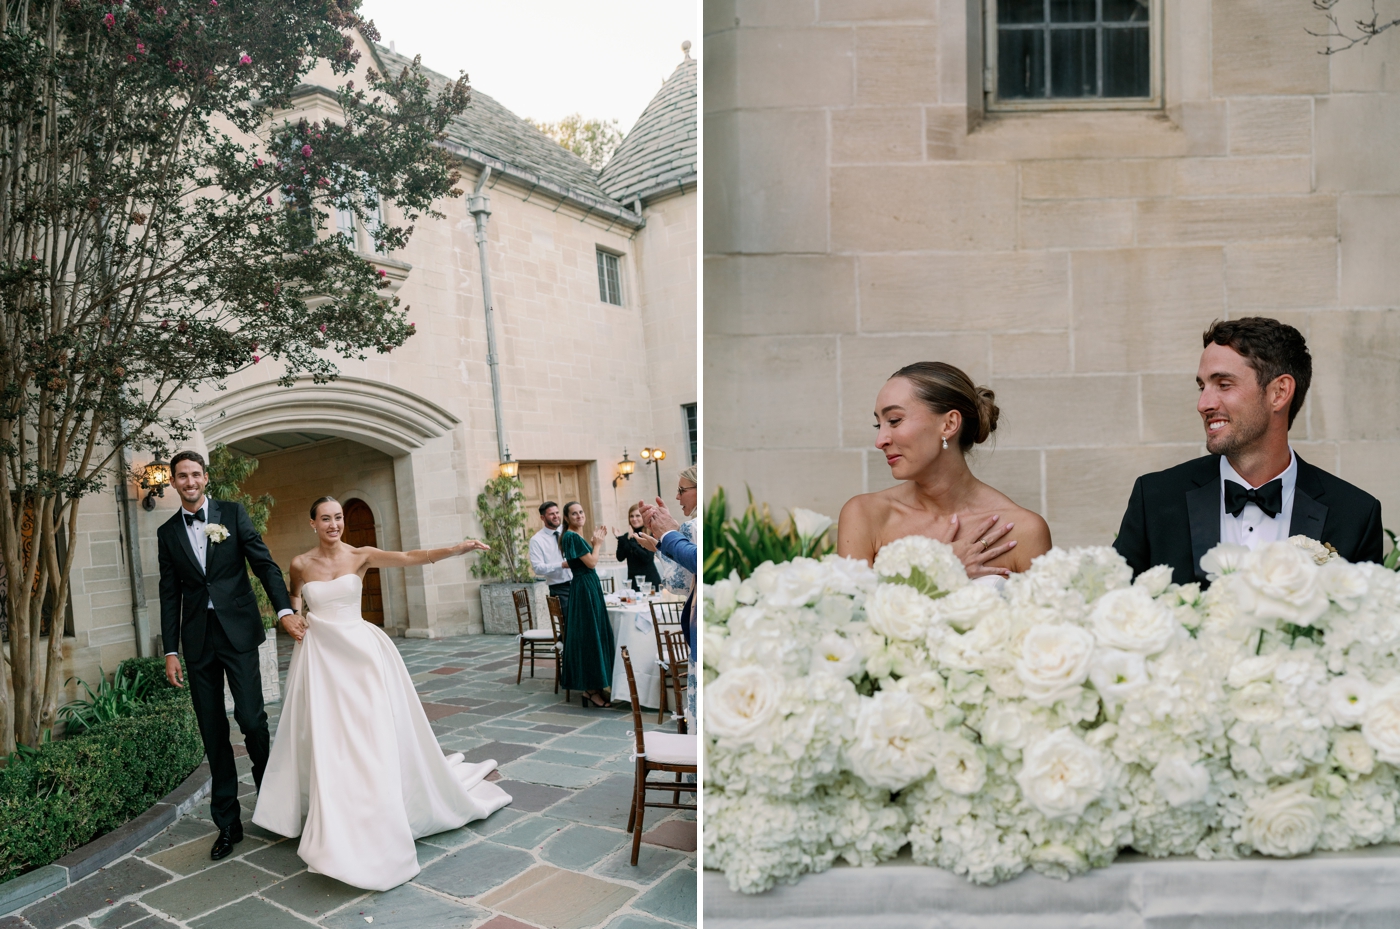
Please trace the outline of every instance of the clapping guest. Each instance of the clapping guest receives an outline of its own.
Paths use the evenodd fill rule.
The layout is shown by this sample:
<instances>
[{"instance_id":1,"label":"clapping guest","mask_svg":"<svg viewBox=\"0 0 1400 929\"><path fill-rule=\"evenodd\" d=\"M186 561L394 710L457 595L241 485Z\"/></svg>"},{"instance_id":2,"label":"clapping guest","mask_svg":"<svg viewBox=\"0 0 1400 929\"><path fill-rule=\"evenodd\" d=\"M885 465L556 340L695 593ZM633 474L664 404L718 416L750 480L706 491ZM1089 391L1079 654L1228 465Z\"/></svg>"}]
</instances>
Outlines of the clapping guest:
<instances>
[{"instance_id":1,"label":"clapping guest","mask_svg":"<svg viewBox=\"0 0 1400 929\"><path fill-rule=\"evenodd\" d=\"M561 611L566 611L573 574L567 564L561 548L562 524L563 520L558 504L553 501L545 501L538 507L543 524L542 528L529 541L529 558L534 573L548 582L550 595L559 599Z\"/></svg>"},{"instance_id":2,"label":"clapping guest","mask_svg":"<svg viewBox=\"0 0 1400 929\"><path fill-rule=\"evenodd\" d=\"M628 512L629 532L617 537L617 560L627 562L627 577L632 580L641 578L652 584L655 589L661 586L661 579L654 560L655 545L649 545L650 539L638 538L646 535L644 523L640 514L642 504L638 503L631 506Z\"/></svg>"},{"instance_id":3,"label":"clapping guest","mask_svg":"<svg viewBox=\"0 0 1400 929\"><path fill-rule=\"evenodd\" d=\"M565 614L564 647L561 663L560 682L566 689L583 691L583 706L609 707L615 638L595 568L600 556L600 549L607 536L607 528L601 525L593 531L591 544L581 536L587 516L579 502L568 502L563 510L567 528L561 539L561 547L572 573L571 589Z\"/></svg>"},{"instance_id":4,"label":"clapping guest","mask_svg":"<svg viewBox=\"0 0 1400 929\"><path fill-rule=\"evenodd\" d=\"M696 719L697 681L694 670L696 666L695 637L696 628L695 583L698 570L698 548L693 539L694 519L685 525L677 523L658 496L655 506L641 504L641 511L650 531L647 538L655 540L659 549L664 556L689 577L689 587L682 615L683 625L691 655L690 669L687 681L687 714L692 721ZM684 515L691 516L696 512L698 499L697 469L692 466L681 473L677 494Z\"/></svg>"}]
</instances>

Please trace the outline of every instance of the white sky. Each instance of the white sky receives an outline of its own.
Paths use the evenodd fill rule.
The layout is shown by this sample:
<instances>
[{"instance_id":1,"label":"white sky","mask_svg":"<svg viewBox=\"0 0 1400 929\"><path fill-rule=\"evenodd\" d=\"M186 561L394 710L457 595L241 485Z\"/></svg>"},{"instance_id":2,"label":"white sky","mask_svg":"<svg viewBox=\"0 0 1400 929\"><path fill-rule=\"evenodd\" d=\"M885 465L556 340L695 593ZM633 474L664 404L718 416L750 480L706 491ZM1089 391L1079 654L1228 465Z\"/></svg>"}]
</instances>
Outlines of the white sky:
<instances>
[{"instance_id":1,"label":"white sky","mask_svg":"<svg viewBox=\"0 0 1400 929\"><path fill-rule=\"evenodd\" d=\"M551 122L576 111L588 118L616 119L622 132L628 131L659 88L683 58L681 42L689 39L693 59L700 56L699 1L695 0L500 0L364 0L359 12L377 25L384 44L394 41L398 54L421 55L424 66L453 78L465 70L473 87L491 96L520 116Z\"/></svg>"}]
</instances>

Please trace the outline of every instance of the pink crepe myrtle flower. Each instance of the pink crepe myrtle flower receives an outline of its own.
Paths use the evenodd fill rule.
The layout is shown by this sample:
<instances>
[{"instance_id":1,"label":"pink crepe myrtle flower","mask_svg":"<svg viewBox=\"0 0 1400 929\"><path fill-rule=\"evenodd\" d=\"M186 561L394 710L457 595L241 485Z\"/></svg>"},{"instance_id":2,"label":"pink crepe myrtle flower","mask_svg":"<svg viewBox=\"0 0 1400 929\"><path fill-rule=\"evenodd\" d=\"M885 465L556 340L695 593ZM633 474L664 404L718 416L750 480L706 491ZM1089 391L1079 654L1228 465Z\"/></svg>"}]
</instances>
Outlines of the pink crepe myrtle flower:
<instances>
[{"instance_id":1,"label":"pink crepe myrtle flower","mask_svg":"<svg viewBox=\"0 0 1400 929\"><path fill-rule=\"evenodd\" d=\"M252 359L252 364L258 364L260 360L260 356L257 354L253 354Z\"/></svg>"},{"instance_id":2,"label":"pink crepe myrtle flower","mask_svg":"<svg viewBox=\"0 0 1400 929\"><path fill-rule=\"evenodd\" d=\"M327 325L323 322L319 327L319 331L323 334L327 331Z\"/></svg>"},{"instance_id":3,"label":"pink crepe myrtle flower","mask_svg":"<svg viewBox=\"0 0 1400 929\"><path fill-rule=\"evenodd\" d=\"M252 61L251 57L245 53L240 57L239 62L240 65L245 66L250 65Z\"/></svg>"},{"instance_id":4,"label":"pink crepe myrtle flower","mask_svg":"<svg viewBox=\"0 0 1400 929\"><path fill-rule=\"evenodd\" d=\"M113 13L108 13L103 18L104 24L109 31L115 27L115 17Z\"/></svg>"},{"instance_id":5,"label":"pink crepe myrtle flower","mask_svg":"<svg viewBox=\"0 0 1400 929\"><path fill-rule=\"evenodd\" d=\"M265 197L267 205L272 205L273 203L272 197L269 195Z\"/></svg>"},{"instance_id":6,"label":"pink crepe myrtle flower","mask_svg":"<svg viewBox=\"0 0 1400 929\"><path fill-rule=\"evenodd\" d=\"M129 54L125 57L128 63L133 63L137 61L137 57L133 54Z\"/></svg>"},{"instance_id":7,"label":"pink crepe myrtle flower","mask_svg":"<svg viewBox=\"0 0 1400 929\"><path fill-rule=\"evenodd\" d=\"M305 144L301 149L301 155L304 157L309 157L312 155L313 151L309 144Z\"/></svg>"},{"instance_id":8,"label":"pink crepe myrtle flower","mask_svg":"<svg viewBox=\"0 0 1400 929\"><path fill-rule=\"evenodd\" d=\"M376 273L381 279L387 276L386 270L382 269L378 269Z\"/></svg>"},{"instance_id":9,"label":"pink crepe myrtle flower","mask_svg":"<svg viewBox=\"0 0 1400 929\"><path fill-rule=\"evenodd\" d=\"M139 41L136 46L136 52L139 54L146 54L147 50L145 44Z\"/></svg>"},{"instance_id":10,"label":"pink crepe myrtle flower","mask_svg":"<svg viewBox=\"0 0 1400 929\"><path fill-rule=\"evenodd\" d=\"M255 158L255 166L260 167L264 164L263 160L259 158Z\"/></svg>"}]
</instances>

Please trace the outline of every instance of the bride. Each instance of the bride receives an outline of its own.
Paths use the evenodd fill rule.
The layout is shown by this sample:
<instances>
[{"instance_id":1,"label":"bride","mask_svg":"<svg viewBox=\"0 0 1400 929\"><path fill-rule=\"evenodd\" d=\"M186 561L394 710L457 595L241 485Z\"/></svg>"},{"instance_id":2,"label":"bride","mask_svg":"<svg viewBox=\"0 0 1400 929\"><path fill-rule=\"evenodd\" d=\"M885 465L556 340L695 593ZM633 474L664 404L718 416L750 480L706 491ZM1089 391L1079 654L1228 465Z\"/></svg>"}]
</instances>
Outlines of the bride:
<instances>
[{"instance_id":1,"label":"bride","mask_svg":"<svg viewBox=\"0 0 1400 929\"><path fill-rule=\"evenodd\" d=\"M974 444L983 443L996 428L999 413L991 389L976 387L963 371L942 362L919 362L897 370L878 393L875 406L876 447L884 453L893 478L902 482L894 487L854 497L843 506L838 522L838 554L871 562L883 546L905 536L924 535L952 545L971 579L1004 577L1027 570L1032 559L1051 548L1048 524L1037 514L1017 505L1007 496L974 477L965 456Z\"/></svg>"},{"instance_id":2,"label":"bride","mask_svg":"<svg viewBox=\"0 0 1400 929\"><path fill-rule=\"evenodd\" d=\"M284 618L285 630L297 640L288 672L283 708L253 818L255 824L287 837L301 836L298 854L313 871L366 890L387 890L413 878L419 871L414 840L482 819L511 802L509 794L485 779L497 763L465 764L461 754L443 756L397 648L382 630L361 618L361 580L368 568L422 565L489 546L470 539L449 548L394 553L341 542L345 522L340 504L325 496L311 507L311 523L319 538L319 546L294 558L291 565L291 605L300 612L303 595L308 609L304 620L294 613Z\"/></svg>"}]
</instances>

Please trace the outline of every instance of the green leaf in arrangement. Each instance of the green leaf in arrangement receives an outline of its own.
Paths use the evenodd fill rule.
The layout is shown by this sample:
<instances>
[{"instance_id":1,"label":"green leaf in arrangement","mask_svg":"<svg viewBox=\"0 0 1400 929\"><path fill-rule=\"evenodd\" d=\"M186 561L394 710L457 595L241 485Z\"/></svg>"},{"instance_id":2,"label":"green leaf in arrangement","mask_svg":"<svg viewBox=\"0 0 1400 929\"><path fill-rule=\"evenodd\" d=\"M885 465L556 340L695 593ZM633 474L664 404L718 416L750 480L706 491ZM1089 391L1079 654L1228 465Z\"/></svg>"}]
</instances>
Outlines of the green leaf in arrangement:
<instances>
[{"instance_id":1,"label":"green leaf in arrangement","mask_svg":"<svg viewBox=\"0 0 1400 929\"><path fill-rule=\"evenodd\" d=\"M1385 568L1392 570L1400 570L1400 544L1395 533L1386 528L1385 533L1389 537L1391 544L1391 550L1384 558L1382 563Z\"/></svg>"},{"instance_id":2,"label":"green leaf in arrangement","mask_svg":"<svg viewBox=\"0 0 1400 929\"><path fill-rule=\"evenodd\" d=\"M882 577L883 582L896 583L911 587L923 595L935 600L946 597L950 591L942 590L933 579L929 578L925 572L917 566L912 566L909 576L892 576Z\"/></svg>"}]
</instances>

